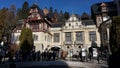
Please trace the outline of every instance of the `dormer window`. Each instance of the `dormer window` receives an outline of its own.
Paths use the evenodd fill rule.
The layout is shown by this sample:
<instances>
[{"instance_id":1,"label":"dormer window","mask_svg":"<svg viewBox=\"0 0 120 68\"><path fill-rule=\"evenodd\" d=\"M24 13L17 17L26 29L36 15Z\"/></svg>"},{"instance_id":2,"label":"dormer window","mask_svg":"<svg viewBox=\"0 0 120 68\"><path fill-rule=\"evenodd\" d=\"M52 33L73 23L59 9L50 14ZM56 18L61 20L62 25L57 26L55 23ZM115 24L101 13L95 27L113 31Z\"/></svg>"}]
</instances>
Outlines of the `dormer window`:
<instances>
[{"instance_id":1,"label":"dormer window","mask_svg":"<svg viewBox=\"0 0 120 68\"><path fill-rule=\"evenodd\" d=\"M74 17L74 21L76 21L76 17Z\"/></svg>"},{"instance_id":2,"label":"dormer window","mask_svg":"<svg viewBox=\"0 0 120 68\"><path fill-rule=\"evenodd\" d=\"M68 25L71 26L71 24Z\"/></svg>"}]
</instances>

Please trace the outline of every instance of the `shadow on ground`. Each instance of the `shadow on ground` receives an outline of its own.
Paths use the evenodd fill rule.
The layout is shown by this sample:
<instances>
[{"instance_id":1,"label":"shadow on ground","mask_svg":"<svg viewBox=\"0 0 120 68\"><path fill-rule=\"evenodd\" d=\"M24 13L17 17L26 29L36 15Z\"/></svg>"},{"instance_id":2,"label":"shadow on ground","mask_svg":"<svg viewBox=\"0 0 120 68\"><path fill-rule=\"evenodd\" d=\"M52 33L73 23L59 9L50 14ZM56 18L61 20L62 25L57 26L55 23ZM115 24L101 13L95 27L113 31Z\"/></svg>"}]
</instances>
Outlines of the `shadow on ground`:
<instances>
[{"instance_id":1,"label":"shadow on ground","mask_svg":"<svg viewBox=\"0 0 120 68\"><path fill-rule=\"evenodd\" d=\"M108 60L108 64L109 68L120 68L120 48L119 51L117 51L111 55L110 56Z\"/></svg>"},{"instance_id":2,"label":"shadow on ground","mask_svg":"<svg viewBox=\"0 0 120 68\"><path fill-rule=\"evenodd\" d=\"M62 61L46 61L48 62L44 61L40 61L42 62L28 62L16 63L16 68L70 68L66 62Z\"/></svg>"}]
</instances>

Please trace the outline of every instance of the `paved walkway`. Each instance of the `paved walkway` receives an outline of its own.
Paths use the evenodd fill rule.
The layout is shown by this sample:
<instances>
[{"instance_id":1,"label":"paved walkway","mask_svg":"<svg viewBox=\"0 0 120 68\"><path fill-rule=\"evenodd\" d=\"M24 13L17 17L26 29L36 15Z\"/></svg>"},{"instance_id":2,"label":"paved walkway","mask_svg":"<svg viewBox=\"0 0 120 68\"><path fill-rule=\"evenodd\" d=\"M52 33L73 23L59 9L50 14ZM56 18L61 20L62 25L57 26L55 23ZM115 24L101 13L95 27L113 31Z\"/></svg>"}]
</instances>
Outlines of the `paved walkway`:
<instances>
[{"instance_id":1,"label":"paved walkway","mask_svg":"<svg viewBox=\"0 0 120 68\"><path fill-rule=\"evenodd\" d=\"M16 68L33 68L31 67L40 68L108 68L106 64L100 63L102 64L98 64L94 61L95 62L87 62L73 61L66 61L62 60L58 60L56 61L47 61L33 62L18 62L14 64L16 64ZM6 64L0 64L0 68L10 68L9 65L9 63L4 63Z\"/></svg>"}]
</instances>

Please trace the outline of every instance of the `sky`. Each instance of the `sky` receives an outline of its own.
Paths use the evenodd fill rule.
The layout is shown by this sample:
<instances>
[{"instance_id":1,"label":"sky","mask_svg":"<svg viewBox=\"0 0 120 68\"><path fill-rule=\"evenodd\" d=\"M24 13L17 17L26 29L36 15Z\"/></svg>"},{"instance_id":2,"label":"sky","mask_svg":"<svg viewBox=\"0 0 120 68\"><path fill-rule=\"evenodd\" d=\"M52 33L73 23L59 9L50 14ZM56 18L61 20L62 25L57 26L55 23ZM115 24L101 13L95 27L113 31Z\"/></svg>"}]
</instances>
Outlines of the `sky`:
<instances>
[{"instance_id":1,"label":"sky","mask_svg":"<svg viewBox=\"0 0 120 68\"><path fill-rule=\"evenodd\" d=\"M107 2L112 1L114 0L0 0L0 9L4 7L10 8L9 7L13 4L17 7L15 8L21 8L24 2L27 1L29 3L29 7L30 6L35 3L37 3L41 9L45 8L46 7L49 9L51 6L53 9L57 9L58 13L59 12L62 10L64 13L66 11L70 13L71 15L71 13L75 13L80 15L85 12L89 14L91 14L90 8L93 4L103 2Z\"/></svg>"}]
</instances>

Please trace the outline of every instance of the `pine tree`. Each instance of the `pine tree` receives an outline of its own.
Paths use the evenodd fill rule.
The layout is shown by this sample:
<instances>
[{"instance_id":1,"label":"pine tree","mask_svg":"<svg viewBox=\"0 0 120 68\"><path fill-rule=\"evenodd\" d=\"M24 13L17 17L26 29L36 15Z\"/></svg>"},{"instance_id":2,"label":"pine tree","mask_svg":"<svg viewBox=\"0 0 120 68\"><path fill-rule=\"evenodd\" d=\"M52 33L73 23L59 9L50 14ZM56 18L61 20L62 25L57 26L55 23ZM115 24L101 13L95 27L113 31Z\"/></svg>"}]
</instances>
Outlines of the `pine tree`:
<instances>
[{"instance_id":1,"label":"pine tree","mask_svg":"<svg viewBox=\"0 0 120 68\"><path fill-rule=\"evenodd\" d=\"M20 45L20 49L23 57L24 57L29 54L32 49L33 45L32 33L31 29L24 27L23 26L22 30L19 40L20 40L20 44L18 45Z\"/></svg>"},{"instance_id":2,"label":"pine tree","mask_svg":"<svg viewBox=\"0 0 120 68\"><path fill-rule=\"evenodd\" d=\"M53 8L51 6L49 9L48 17L51 19L53 16Z\"/></svg>"},{"instance_id":3,"label":"pine tree","mask_svg":"<svg viewBox=\"0 0 120 68\"><path fill-rule=\"evenodd\" d=\"M60 22L64 22L65 18L64 20L64 16L62 10L61 10L59 14L58 21Z\"/></svg>"},{"instance_id":4,"label":"pine tree","mask_svg":"<svg viewBox=\"0 0 120 68\"><path fill-rule=\"evenodd\" d=\"M70 17L69 12L65 12L64 15L65 20L66 20Z\"/></svg>"},{"instance_id":5,"label":"pine tree","mask_svg":"<svg viewBox=\"0 0 120 68\"><path fill-rule=\"evenodd\" d=\"M120 24L120 16L117 16L113 18L112 26L110 32L110 44L112 52L113 53L114 53L120 50L120 26L119 28Z\"/></svg>"},{"instance_id":6,"label":"pine tree","mask_svg":"<svg viewBox=\"0 0 120 68\"><path fill-rule=\"evenodd\" d=\"M28 17L29 9L29 3L26 1L25 1L22 6L23 7L18 9L18 13L17 14L19 15L19 19L26 19Z\"/></svg>"}]
</instances>

